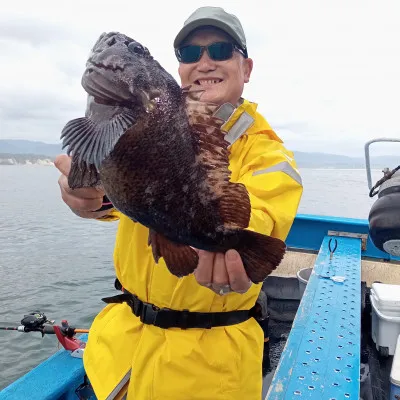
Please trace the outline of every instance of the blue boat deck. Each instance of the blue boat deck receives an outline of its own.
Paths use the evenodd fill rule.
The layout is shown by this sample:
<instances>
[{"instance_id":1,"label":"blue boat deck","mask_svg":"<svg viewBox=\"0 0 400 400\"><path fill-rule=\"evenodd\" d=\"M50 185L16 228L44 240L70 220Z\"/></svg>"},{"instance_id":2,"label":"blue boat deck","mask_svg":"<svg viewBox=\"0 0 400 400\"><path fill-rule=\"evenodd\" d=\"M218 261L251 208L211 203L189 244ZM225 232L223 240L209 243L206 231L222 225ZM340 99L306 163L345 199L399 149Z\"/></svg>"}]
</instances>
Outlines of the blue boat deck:
<instances>
[{"instance_id":1,"label":"blue boat deck","mask_svg":"<svg viewBox=\"0 0 400 400\"><path fill-rule=\"evenodd\" d=\"M318 253L314 268L296 314L292 327L267 394L265 400L286 400L299 398L325 400L358 399L360 391L361 292L361 258L368 258L389 261L400 261L399 259L382 252L375 247L368 236L368 221L342 218L298 215L295 220L286 242L290 250L294 250ZM71 357L69 352L62 350L17 380L0 392L0 400L9 400L29 398L43 399L76 399L75 389L83 383L84 369L81 359ZM342 283L330 279L334 276L342 276L346 278ZM329 247L330 239L332 248L337 241L337 246L332 256ZM86 334L79 338L85 340Z\"/></svg>"},{"instance_id":2,"label":"blue boat deck","mask_svg":"<svg viewBox=\"0 0 400 400\"><path fill-rule=\"evenodd\" d=\"M74 399L78 399L75 391L77 387L83 383L84 371L82 360L81 358L76 358L71 356L71 352L61 349L42 363L1 391L0 396L0 400L21 400L25 399L50 400L60 399L65 400ZM86 342L87 338L87 333L78 337L82 341Z\"/></svg>"},{"instance_id":3,"label":"blue boat deck","mask_svg":"<svg viewBox=\"0 0 400 400\"><path fill-rule=\"evenodd\" d=\"M361 318L361 239L325 236L320 249L315 265L302 299L287 342L265 400L286 400L298 398L332 400L337 399L359 399L359 393ZM337 240L337 247L332 256L328 246ZM334 276L346 277L342 283L330 279Z\"/></svg>"}]
</instances>

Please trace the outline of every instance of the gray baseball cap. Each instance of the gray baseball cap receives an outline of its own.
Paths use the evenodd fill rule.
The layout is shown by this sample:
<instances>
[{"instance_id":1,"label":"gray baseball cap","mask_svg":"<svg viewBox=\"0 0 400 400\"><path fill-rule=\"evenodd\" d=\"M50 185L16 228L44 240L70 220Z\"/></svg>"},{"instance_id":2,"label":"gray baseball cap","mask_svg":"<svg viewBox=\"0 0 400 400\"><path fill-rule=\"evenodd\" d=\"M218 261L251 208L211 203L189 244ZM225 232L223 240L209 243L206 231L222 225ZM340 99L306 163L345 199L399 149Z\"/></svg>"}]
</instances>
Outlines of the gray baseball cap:
<instances>
[{"instance_id":1,"label":"gray baseball cap","mask_svg":"<svg viewBox=\"0 0 400 400\"><path fill-rule=\"evenodd\" d=\"M246 40L242 25L239 20L235 15L227 13L224 9L218 7L204 6L206 7L201 7L194 11L184 23L184 25L177 35L174 41L174 48L178 48L182 42L194 29L205 26L212 26L221 29L234 39L241 48L247 52Z\"/></svg>"}]
</instances>

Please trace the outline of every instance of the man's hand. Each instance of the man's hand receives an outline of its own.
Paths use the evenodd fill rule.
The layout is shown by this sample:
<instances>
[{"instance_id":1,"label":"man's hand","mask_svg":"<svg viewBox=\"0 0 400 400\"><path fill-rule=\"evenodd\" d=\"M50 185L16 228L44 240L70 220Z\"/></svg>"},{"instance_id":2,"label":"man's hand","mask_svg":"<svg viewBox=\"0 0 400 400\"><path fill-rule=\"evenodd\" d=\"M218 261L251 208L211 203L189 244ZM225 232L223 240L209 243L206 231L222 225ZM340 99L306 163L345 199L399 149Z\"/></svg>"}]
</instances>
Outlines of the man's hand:
<instances>
[{"instance_id":1,"label":"man's hand","mask_svg":"<svg viewBox=\"0 0 400 400\"><path fill-rule=\"evenodd\" d=\"M223 295L232 291L239 293L246 293L252 284L246 273L239 253L235 250L231 249L225 253L216 253L200 250L196 250L198 254L199 258L198 266L194 272L195 277L199 284L209 288L218 294Z\"/></svg>"},{"instance_id":2,"label":"man's hand","mask_svg":"<svg viewBox=\"0 0 400 400\"><path fill-rule=\"evenodd\" d=\"M101 208L104 194L104 191L98 188L93 188L71 189L68 184L68 177L71 167L71 157L64 155L60 155L56 157L54 164L61 173L61 175L58 181L61 191L61 195L63 200L75 214L83 218L90 218L92 219L101 217L108 214L111 210L107 210L99 212L92 212L100 208Z\"/></svg>"}]
</instances>

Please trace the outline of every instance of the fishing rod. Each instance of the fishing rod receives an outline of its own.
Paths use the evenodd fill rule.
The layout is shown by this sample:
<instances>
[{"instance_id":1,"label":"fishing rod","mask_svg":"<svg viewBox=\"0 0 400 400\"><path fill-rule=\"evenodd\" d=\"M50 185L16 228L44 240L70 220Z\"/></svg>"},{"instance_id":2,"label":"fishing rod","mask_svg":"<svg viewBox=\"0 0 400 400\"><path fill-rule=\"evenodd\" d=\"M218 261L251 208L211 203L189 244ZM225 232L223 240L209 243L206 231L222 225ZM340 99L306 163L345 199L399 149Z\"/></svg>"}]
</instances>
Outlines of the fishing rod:
<instances>
[{"instance_id":1,"label":"fishing rod","mask_svg":"<svg viewBox=\"0 0 400 400\"><path fill-rule=\"evenodd\" d=\"M88 333L90 329L83 329L70 326L66 320L62 320L60 325L54 325L55 320L48 320L45 314L37 311L25 315L21 321L19 326L0 326L0 330L24 332L24 333L31 332L41 332L42 337L46 334L55 334L58 340L65 349L72 352L71 356L81 358L86 344L74 336L78 333Z\"/></svg>"}]
</instances>

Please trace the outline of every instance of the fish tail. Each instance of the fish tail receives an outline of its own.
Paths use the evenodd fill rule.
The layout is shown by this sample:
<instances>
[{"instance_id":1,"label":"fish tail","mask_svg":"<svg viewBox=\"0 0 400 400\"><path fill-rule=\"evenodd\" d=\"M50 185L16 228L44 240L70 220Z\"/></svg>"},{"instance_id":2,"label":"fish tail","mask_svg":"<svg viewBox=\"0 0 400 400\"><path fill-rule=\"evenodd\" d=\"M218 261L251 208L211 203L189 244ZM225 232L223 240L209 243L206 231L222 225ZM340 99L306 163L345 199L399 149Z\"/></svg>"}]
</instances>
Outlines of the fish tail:
<instances>
[{"instance_id":1,"label":"fish tail","mask_svg":"<svg viewBox=\"0 0 400 400\"><path fill-rule=\"evenodd\" d=\"M286 245L282 240L258 233L253 231L245 230L241 230L239 233L239 243L235 248L240 255L248 276L253 283L258 283L264 281L266 277L272 273L281 262L286 250Z\"/></svg>"}]
</instances>

